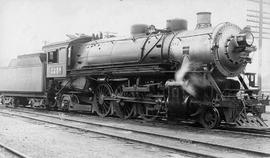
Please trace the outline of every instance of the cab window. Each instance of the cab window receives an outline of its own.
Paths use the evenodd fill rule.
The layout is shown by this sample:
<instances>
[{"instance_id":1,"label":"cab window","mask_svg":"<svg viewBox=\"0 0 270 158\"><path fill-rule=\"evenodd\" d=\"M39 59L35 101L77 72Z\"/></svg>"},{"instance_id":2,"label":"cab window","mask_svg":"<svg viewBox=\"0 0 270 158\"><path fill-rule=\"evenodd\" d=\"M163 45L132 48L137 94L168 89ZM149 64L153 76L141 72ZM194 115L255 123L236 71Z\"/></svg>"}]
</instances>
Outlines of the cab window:
<instances>
[{"instance_id":1,"label":"cab window","mask_svg":"<svg viewBox=\"0 0 270 158\"><path fill-rule=\"evenodd\" d=\"M48 63L58 63L58 48L57 50L49 52L48 53Z\"/></svg>"}]
</instances>

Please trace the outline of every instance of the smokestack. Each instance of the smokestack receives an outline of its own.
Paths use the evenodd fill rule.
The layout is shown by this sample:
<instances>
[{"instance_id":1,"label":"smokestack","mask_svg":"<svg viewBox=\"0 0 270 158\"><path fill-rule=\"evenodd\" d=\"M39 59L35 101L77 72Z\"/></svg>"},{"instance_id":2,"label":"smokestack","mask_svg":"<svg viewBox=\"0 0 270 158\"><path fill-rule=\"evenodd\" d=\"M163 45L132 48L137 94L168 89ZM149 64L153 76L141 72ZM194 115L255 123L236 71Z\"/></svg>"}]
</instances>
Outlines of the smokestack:
<instances>
[{"instance_id":1,"label":"smokestack","mask_svg":"<svg viewBox=\"0 0 270 158\"><path fill-rule=\"evenodd\" d=\"M197 24L196 29L199 29L204 28L211 27L211 12L198 12L197 15Z\"/></svg>"}]
</instances>

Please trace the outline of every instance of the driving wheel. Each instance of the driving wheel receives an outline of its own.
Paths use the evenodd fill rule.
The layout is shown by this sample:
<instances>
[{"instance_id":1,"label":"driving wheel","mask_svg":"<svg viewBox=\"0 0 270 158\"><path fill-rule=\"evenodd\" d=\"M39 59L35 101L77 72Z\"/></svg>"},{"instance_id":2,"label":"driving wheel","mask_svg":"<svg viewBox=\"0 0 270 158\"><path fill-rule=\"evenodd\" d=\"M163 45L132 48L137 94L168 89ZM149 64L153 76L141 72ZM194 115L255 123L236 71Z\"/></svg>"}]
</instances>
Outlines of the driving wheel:
<instances>
[{"instance_id":1,"label":"driving wheel","mask_svg":"<svg viewBox=\"0 0 270 158\"><path fill-rule=\"evenodd\" d=\"M112 93L112 88L107 84L101 84L97 86L95 94L96 94L97 104L97 111L96 111L99 116L104 117L108 116L111 110L111 101L107 98L111 97Z\"/></svg>"},{"instance_id":2,"label":"driving wheel","mask_svg":"<svg viewBox=\"0 0 270 158\"><path fill-rule=\"evenodd\" d=\"M119 102L121 103L117 103L119 104L117 105L119 109L117 113L118 113L118 116L122 118L127 119L132 118L130 117L134 116L135 110L135 103L127 102ZM115 95L118 96L127 97L131 97L133 96L132 93L127 92L123 92L123 85L121 85L117 87L115 91Z\"/></svg>"}]
</instances>

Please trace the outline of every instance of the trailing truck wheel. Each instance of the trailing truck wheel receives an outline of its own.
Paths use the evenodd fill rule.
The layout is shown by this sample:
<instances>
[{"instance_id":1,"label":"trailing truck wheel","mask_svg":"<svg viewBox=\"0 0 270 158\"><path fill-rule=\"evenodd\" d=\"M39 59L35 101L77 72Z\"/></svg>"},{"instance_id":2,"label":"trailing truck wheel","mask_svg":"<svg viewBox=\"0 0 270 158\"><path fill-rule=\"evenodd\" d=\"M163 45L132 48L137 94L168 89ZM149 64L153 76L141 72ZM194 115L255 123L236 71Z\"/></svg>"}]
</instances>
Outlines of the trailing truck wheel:
<instances>
[{"instance_id":1,"label":"trailing truck wheel","mask_svg":"<svg viewBox=\"0 0 270 158\"><path fill-rule=\"evenodd\" d=\"M104 117L108 116L110 114L111 108L111 101L106 99L109 97L111 97L112 93L112 88L107 84L101 84L99 85L98 85L95 92L97 103L97 109L96 111L99 116Z\"/></svg>"},{"instance_id":2,"label":"trailing truck wheel","mask_svg":"<svg viewBox=\"0 0 270 158\"><path fill-rule=\"evenodd\" d=\"M68 111L71 103L71 99L69 95L63 95L61 101L60 109L64 111Z\"/></svg>"},{"instance_id":3,"label":"trailing truck wheel","mask_svg":"<svg viewBox=\"0 0 270 158\"><path fill-rule=\"evenodd\" d=\"M200 116L200 124L205 128L206 128L210 129L215 128L219 126L221 120L220 115L218 111L215 107L210 107L205 109L204 109Z\"/></svg>"}]
</instances>

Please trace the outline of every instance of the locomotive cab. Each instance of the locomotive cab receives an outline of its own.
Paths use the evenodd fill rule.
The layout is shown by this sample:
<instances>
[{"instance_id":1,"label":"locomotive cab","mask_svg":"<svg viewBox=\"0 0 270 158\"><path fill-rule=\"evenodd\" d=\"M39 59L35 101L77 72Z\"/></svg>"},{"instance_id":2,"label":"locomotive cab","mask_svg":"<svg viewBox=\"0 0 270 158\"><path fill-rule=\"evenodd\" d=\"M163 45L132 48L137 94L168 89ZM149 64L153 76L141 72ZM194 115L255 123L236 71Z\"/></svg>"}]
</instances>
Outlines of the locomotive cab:
<instances>
[{"instance_id":1,"label":"locomotive cab","mask_svg":"<svg viewBox=\"0 0 270 158\"><path fill-rule=\"evenodd\" d=\"M48 101L50 106L57 107L61 106L60 109L64 105L65 108L73 108L70 110L82 110L82 108L77 108L79 104L80 100L78 99L77 95L83 94L84 86L86 82L85 78L78 78L70 76L70 71L76 68L77 64L81 64L80 63L79 59L82 58L80 53L83 52L79 48L84 43L92 40L92 37L80 37L66 41L56 43L52 43L43 47L44 52L46 53L47 59L47 68L46 70L48 87L47 85L47 95ZM77 93L75 92L78 87L81 91ZM85 106L88 112L90 106ZM73 104L67 104L67 102L71 102ZM68 92L70 89L72 92ZM77 94L75 96L73 92ZM56 103L56 100L60 100Z\"/></svg>"},{"instance_id":2,"label":"locomotive cab","mask_svg":"<svg viewBox=\"0 0 270 158\"><path fill-rule=\"evenodd\" d=\"M48 45L44 46L43 48L47 56L47 78L64 77L66 77L67 61L67 54L68 56L67 50L68 44L67 42L63 42L61 43L55 43Z\"/></svg>"},{"instance_id":3,"label":"locomotive cab","mask_svg":"<svg viewBox=\"0 0 270 158\"><path fill-rule=\"evenodd\" d=\"M44 46L43 49L47 56L47 78L62 78L67 76L67 70L70 70L74 68L75 62L75 61L79 55L75 53L79 52L73 49L78 45L89 41L92 40L92 37L80 37L75 39L71 39L71 40L54 43L49 44Z\"/></svg>"}]
</instances>

